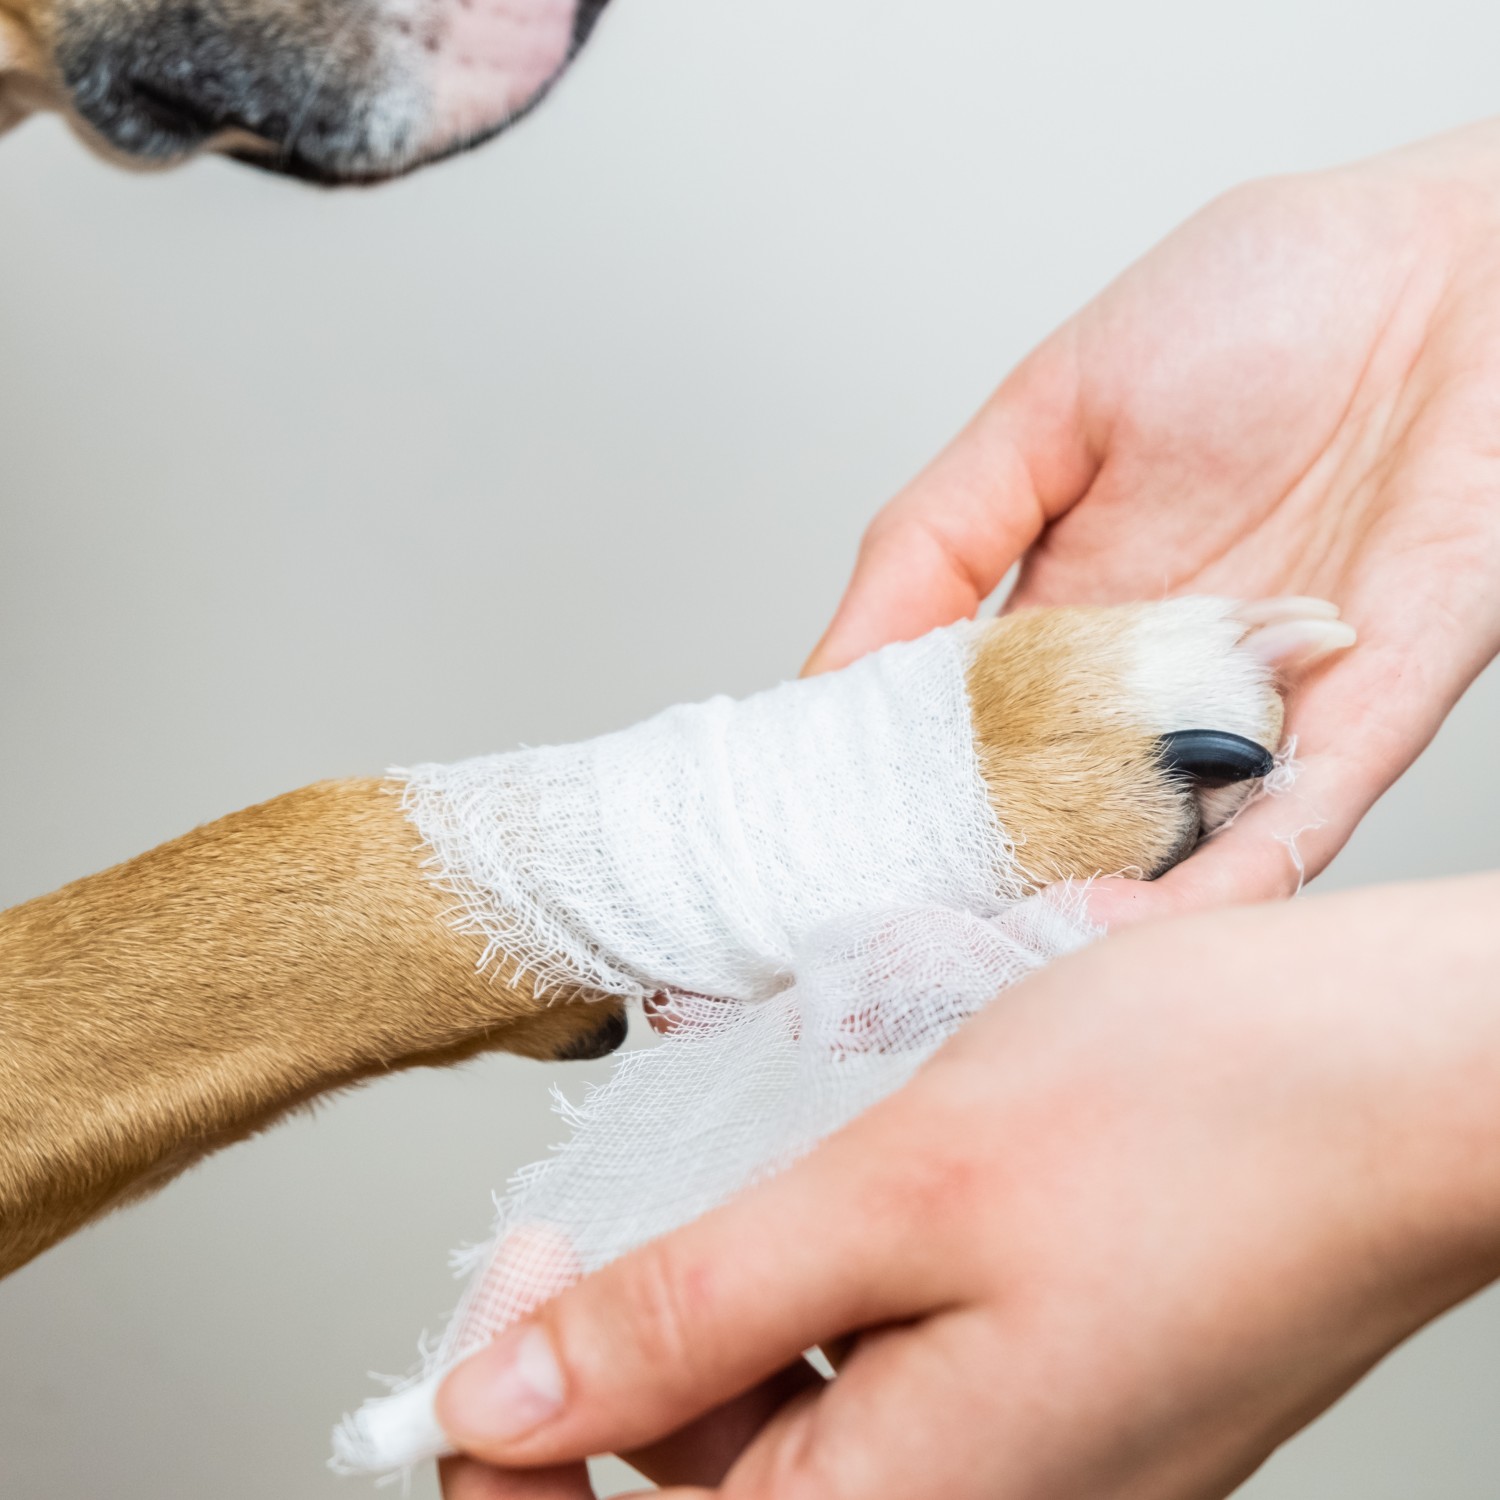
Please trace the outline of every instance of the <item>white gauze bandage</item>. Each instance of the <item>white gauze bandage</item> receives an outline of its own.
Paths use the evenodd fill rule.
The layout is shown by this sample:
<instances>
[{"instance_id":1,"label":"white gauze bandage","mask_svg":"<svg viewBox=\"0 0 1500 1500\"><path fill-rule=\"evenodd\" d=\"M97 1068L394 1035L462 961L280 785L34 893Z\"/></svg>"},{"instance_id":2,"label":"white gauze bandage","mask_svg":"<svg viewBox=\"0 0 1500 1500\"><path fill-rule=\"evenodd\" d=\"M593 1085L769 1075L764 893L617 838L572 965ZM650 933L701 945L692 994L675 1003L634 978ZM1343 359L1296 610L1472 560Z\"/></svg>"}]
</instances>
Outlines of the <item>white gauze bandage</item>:
<instances>
[{"instance_id":1,"label":"white gauze bandage","mask_svg":"<svg viewBox=\"0 0 1500 1500\"><path fill-rule=\"evenodd\" d=\"M784 685L747 699L673 708L631 729L574 746L533 749L405 772L407 810L431 850L434 877L456 897L456 924L487 939L484 962L519 966L562 1003L581 988L628 998L666 995L678 1024L654 1045L621 1055L607 1083L563 1111L572 1135L553 1155L518 1174L500 1202L492 1239L463 1259L471 1279L445 1334L408 1383L350 1416L335 1433L335 1466L349 1472L387 1472L448 1451L431 1406L438 1381L456 1362L584 1274L698 1216L788 1163L897 1087L971 1014L1017 978L1093 935L1078 916L1032 896L990 800L976 751L966 678L979 626L961 625L882 651L839 673Z\"/></svg>"}]
</instances>

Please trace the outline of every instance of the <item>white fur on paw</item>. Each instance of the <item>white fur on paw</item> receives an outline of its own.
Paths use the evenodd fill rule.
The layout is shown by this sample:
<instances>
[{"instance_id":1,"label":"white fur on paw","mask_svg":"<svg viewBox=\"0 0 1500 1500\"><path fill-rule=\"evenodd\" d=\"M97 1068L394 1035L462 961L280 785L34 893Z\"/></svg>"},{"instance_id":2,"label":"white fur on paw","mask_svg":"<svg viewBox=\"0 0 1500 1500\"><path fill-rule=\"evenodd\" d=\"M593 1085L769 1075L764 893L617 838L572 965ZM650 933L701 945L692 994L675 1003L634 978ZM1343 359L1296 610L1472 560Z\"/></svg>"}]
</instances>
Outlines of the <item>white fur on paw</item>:
<instances>
[{"instance_id":1,"label":"white fur on paw","mask_svg":"<svg viewBox=\"0 0 1500 1500\"><path fill-rule=\"evenodd\" d=\"M1151 733L1158 736L1191 729L1210 729L1233 733L1266 745L1268 732L1275 732L1266 707L1275 688L1273 668L1255 652L1241 648L1249 629L1238 613L1238 601L1207 597L1189 597L1143 606L1132 626L1126 680L1127 700Z\"/></svg>"},{"instance_id":2,"label":"white fur on paw","mask_svg":"<svg viewBox=\"0 0 1500 1500\"><path fill-rule=\"evenodd\" d=\"M1226 730L1275 748L1267 739L1266 704L1279 679L1291 676L1356 643L1355 629L1340 620L1338 606L1316 598L1286 597L1247 602L1207 597L1187 597L1143 607L1132 632L1132 665L1127 679L1134 703L1157 735L1194 728Z\"/></svg>"},{"instance_id":3,"label":"white fur on paw","mask_svg":"<svg viewBox=\"0 0 1500 1500\"><path fill-rule=\"evenodd\" d=\"M1213 729L1239 734L1275 752L1280 738L1278 683L1355 644L1355 630L1338 619L1338 606L1316 598L1290 597L1248 602L1192 596L1144 607L1133 627L1127 685L1132 706L1156 736L1191 729ZM1202 828L1209 833L1227 821L1255 791L1254 783L1242 783L1197 793Z\"/></svg>"}]
</instances>

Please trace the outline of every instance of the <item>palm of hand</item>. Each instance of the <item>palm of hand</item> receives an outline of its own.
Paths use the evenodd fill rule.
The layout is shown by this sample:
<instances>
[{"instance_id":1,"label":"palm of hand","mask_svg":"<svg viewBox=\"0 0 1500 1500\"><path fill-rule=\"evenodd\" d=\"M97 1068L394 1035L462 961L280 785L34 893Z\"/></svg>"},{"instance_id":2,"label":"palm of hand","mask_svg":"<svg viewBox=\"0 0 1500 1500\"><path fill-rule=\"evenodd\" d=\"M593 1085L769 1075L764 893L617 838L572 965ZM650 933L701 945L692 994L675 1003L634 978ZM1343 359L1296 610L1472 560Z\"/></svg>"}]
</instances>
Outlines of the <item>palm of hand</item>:
<instances>
[{"instance_id":1,"label":"palm of hand","mask_svg":"<svg viewBox=\"0 0 1500 1500\"><path fill-rule=\"evenodd\" d=\"M961 438L872 525L849 596L819 655L819 666L972 611L1024 550L1011 607L1205 592L1244 596L1309 593L1338 601L1360 644L1295 691L1288 708L1304 771L1292 798L1259 807L1154 888L1106 886L1096 907L1108 919L1287 891L1299 874L1277 839L1299 833L1298 854L1313 874L1334 855L1364 811L1424 746L1456 698L1500 646L1500 510L1491 497L1500 469L1500 259L1491 250L1500 229L1500 197L1489 187L1500 135L1482 130L1337 173L1256 184L1214 203L1126 273L1023 363Z\"/></svg>"}]
</instances>

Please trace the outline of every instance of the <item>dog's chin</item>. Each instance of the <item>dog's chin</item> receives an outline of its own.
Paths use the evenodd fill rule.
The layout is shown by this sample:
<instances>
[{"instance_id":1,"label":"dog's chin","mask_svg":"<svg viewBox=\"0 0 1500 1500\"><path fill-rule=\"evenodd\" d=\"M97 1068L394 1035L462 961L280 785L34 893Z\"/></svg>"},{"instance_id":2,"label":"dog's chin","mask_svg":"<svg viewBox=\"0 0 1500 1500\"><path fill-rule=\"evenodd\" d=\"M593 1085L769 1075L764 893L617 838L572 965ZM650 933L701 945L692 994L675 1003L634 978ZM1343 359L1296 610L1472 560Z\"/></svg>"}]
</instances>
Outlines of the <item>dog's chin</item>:
<instances>
[{"instance_id":1,"label":"dog's chin","mask_svg":"<svg viewBox=\"0 0 1500 1500\"><path fill-rule=\"evenodd\" d=\"M403 177L440 158L434 156L419 156L404 164L387 167L337 167L318 162L294 150L288 151L258 142L212 148L209 154L216 154L265 174L326 188L376 186Z\"/></svg>"},{"instance_id":2,"label":"dog's chin","mask_svg":"<svg viewBox=\"0 0 1500 1500\"><path fill-rule=\"evenodd\" d=\"M487 127L423 149L401 159L385 162L375 160L348 162L323 160L298 148L289 149L245 131L229 132L200 148L202 152L219 155L263 173L325 188L378 186L467 153L483 145L517 125L537 108L550 90L550 84L524 106Z\"/></svg>"},{"instance_id":3,"label":"dog's chin","mask_svg":"<svg viewBox=\"0 0 1500 1500\"><path fill-rule=\"evenodd\" d=\"M36 111L61 112L77 137L95 155L123 170L149 173L166 171L206 157L221 157L270 175L327 188L377 186L467 153L507 131L532 112L543 96L485 129L388 158L373 154L322 154L299 146L287 147L245 128L231 127L207 135L175 131L145 119L127 133L124 142L118 129L104 130L55 95L36 89L15 98L0 88L0 133Z\"/></svg>"}]
</instances>

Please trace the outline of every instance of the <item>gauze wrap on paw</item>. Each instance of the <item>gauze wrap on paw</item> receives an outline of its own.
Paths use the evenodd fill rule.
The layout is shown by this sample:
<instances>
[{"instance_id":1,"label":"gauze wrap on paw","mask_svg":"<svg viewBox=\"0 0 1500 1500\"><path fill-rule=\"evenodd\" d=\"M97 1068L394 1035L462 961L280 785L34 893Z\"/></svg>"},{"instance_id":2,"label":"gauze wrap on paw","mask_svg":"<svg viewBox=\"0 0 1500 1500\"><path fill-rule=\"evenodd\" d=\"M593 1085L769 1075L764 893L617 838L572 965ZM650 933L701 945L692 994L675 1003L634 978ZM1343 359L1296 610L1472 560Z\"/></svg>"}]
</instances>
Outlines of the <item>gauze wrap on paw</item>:
<instances>
[{"instance_id":1,"label":"gauze wrap on paw","mask_svg":"<svg viewBox=\"0 0 1500 1500\"><path fill-rule=\"evenodd\" d=\"M975 748L966 677L978 627L964 624L886 649L838 674L787 684L747 699L673 708L631 729L574 746L533 749L406 772L406 808L431 850L435 877L458 898L457 924L486 938L486 964L500 956L534 975L540 993L591 990L629 998L667 994L677 1025L659 1044L620 1056L610 1081L564 1112L573 1134L556 1153L518 1174L500 1203L493 1238L469 1259L471 1280L442 1340L407 1387L368 1403L335 1433L335 1466L357 1473L396 1469L448 1450L431 1410L436 1384L452 1365L581 1276L707 1211L795 1158L899 1086L965 1019L1018 977L1091 936L1081 919L1031 895L988 796Z\"/></svg>"}]
</instances>

